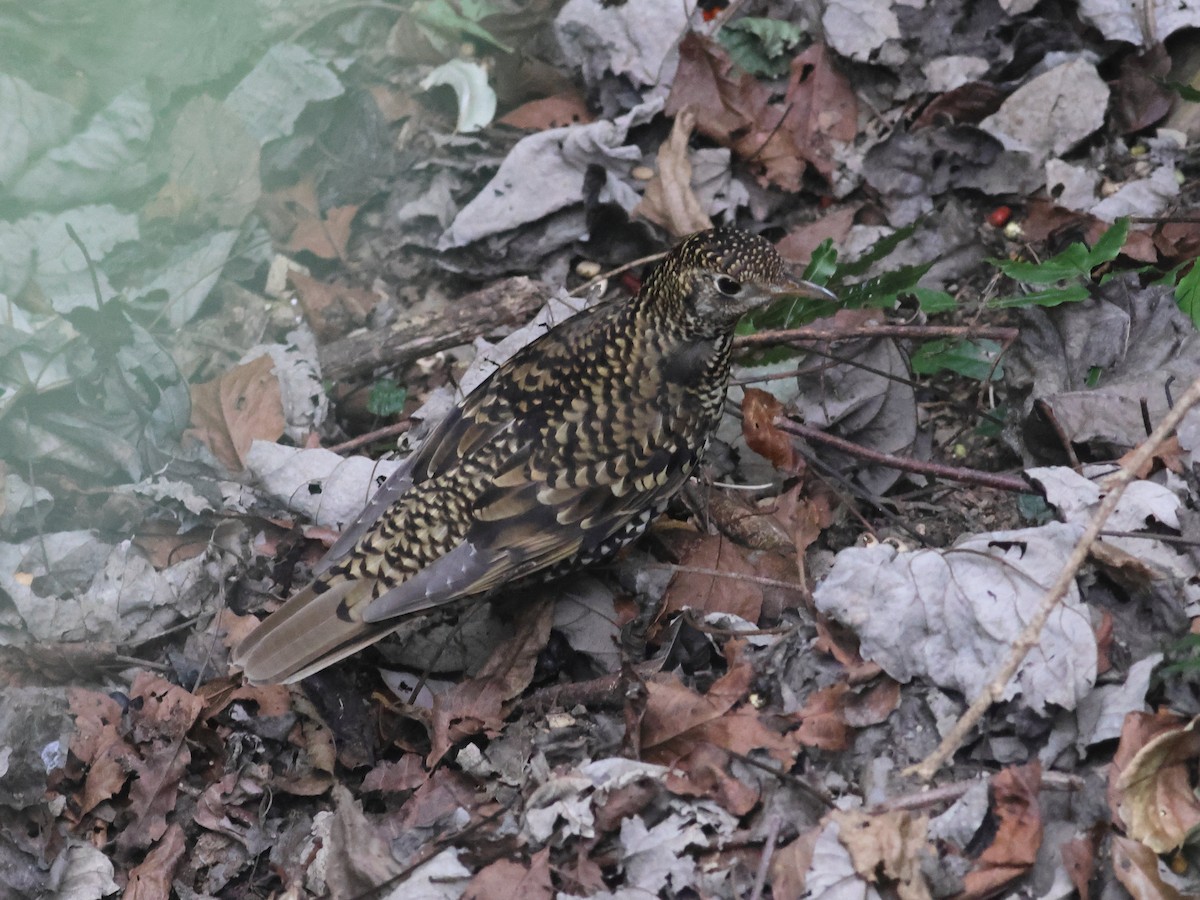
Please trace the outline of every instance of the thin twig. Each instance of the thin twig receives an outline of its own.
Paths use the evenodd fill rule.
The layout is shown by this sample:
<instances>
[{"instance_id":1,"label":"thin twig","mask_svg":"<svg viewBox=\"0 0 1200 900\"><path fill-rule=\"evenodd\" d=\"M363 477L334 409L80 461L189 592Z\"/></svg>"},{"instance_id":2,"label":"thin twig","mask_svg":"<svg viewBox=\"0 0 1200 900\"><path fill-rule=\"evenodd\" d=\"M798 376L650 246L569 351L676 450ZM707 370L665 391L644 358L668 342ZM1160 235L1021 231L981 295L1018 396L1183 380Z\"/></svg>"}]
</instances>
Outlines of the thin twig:
<instances>
[{"instance_id":1,"label":"thin twig","mask_svg":"<svg viewBox=\"0 0 1200 900\"><path fill-rule=\"evenodd\" d=\"M890 325L869 325L849 328L836 328L809 326L799 328L764 331L754 334L735 337L734 348L754 347L779 343L841 341L862 338L890 337L912 339L944 337L973 338L988 338L1003 342L1014 340L1019 334L1019 329L999 327L945 326Z\"/></svg>"},{"instance_id":2,"label":"thin twig","mask_svg":"<svg viewBox=\"0 0 1200 900\"><path fill-rule=\"evenodd\" d=\"M767 877L783 820L776 813L768 818L764 843L752 891L749 900L761 900Z\"/></svg>"},{"instance_id":3,"label":"thin twig","mask_svg":"<svg viewBox=\"0 0 1200 900\"><path fill-rule=\"evenodd\" d=\"M354 438L327 448L326 449L339 454L344 454L357 449L362 446L381 440L399 435L411 429L413 423L411 419L404 419L391 425L360 435Z\"/></svg>"},{"instance_id":4,"label":"thin twig","mask_svg":"<svg viewBox=\"0 0 1200 900\"><path fill-rule=\"evenodd\" d=\"M1115 508L1127 486L1137 478L1137 473L1146 465L1189 410L1200 401L1200 378L1197 378L1150 435L1125 461L1117 472L1105 479L1101 486L1105 496L1076 545L1054 584L1046 591L1036 612L1015 642L1005 663L982 692L976 698L934 752L920 763L905 770L904 775L914 775L923 780L929 780L956 751L993 703L997 702L1032 648L1037 644L1046 621L1068 591L1108 518Z\"/></svg>"},{"instance_id":5,"label":"thin twig","mask_svg":"<svg viewBox=\"0 0 1200 900\"><path fill-rule=\"evenodd\" d=\"M1024 477L1003 475L974 469L918 460L907 457L900 457L870 449L803 424L778 416L774 423L781 431L816 442L825 444L853 456L880 465L898 470L926 475L935 478L950 480L1019 493L1029 493L1035 490Z\"/></svg>"},{"instance_id":6,"label":"thin twig","mask_svg":"<svg viewBox=\"0 0 1200 900\"><path fill-rule=\"evenodd\" d=\"M661 260L666 257L668 251L664 251L637 259L613 269L599 274L590 279L586 282L570 291L569 295L575 297L584 295L594 286L615 276L637 267Z\"/></svg>"}]
</instances>

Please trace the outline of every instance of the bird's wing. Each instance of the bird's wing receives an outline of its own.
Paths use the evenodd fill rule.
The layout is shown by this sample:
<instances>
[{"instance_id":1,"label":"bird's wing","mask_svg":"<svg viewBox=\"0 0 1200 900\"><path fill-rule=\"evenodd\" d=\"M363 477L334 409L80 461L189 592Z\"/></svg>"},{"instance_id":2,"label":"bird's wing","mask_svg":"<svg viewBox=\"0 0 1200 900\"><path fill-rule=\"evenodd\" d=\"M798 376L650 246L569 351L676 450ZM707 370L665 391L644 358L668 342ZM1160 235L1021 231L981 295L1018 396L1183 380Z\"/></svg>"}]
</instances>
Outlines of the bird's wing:
<instances>
[{"instance_id":1,"label":"bird's wing","mask_svg":"<svg viewBox=\"0 0 1200 900\"><path fill-rule=\"evenodd\" d=\"M563 487L548 487L532 447L511 457L474 502L472 523L461 541L452 550L368 603L360 613L364 622L376 623L486 591L569 560L598 558L620 545L619 535L635 536L690 475L697 458L694 450L681 446L655 448L628 463L629 474L620 479L608 475L612 468L599 461L578 483Z\"/></svg>"},{"instance_id":2,"label":"bird's wing","mask_svg":"<svg viewBox=\"0 0 1200 900\"><path fill-rule=\"evenodd\" d=\"M350 555L363 537L375 527L382 515L416 484L445 473L461 459L496 437L508 426L513 412L509 404L489 402L488 382L505 378L522 365L521 361L543 338L537 338L501 366L434 427L425 439L383 483L356 518L344 529L339 537L314 567L314 575L321 576ZM587 335L596 318L606 315L612 305L600 304L574 316L558 327L558 334L565 337L569 348L572 335Z\"/></svg>"}]
</instances>

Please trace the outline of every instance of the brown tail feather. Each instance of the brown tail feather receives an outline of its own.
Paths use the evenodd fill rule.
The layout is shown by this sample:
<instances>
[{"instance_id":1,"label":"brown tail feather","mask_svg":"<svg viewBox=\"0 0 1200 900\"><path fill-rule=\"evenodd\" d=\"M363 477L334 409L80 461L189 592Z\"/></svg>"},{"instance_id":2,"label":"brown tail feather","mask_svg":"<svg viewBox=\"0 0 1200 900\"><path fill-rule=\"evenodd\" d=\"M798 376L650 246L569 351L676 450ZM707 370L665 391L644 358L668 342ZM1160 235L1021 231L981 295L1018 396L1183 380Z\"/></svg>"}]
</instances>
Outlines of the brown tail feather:
<instances>
[{"instance_id":1,"label":"brown tail feather","mask_svg":"<svg viewBox=\"0 0 1200 900\"><path fill-rule=\"evenodd\" d=\"M377 641L395 629L399 623L395 621L371 624L340 618L337 613L342 601L355 590L368 588L365 582L344 582L318 594L309 586L301 590L256 628L237 648L233 656L233 663L242 668L247 679L254 683L293 683Z\"/></svg>"}]
</instances>

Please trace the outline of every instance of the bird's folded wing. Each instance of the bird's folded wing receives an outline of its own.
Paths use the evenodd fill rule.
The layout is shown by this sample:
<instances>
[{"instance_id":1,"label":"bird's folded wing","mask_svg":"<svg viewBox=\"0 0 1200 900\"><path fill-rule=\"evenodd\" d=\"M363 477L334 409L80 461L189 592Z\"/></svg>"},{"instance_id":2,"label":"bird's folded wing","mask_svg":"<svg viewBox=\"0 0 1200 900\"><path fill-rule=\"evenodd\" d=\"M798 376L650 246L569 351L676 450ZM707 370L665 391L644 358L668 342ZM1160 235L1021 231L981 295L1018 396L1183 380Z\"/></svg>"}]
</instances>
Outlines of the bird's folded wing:
<instances>
[{"instance_id":1,"label":"bird's folded wing","mask_svg":"<svg viewBox=\"0 0 1200 900\"><path fill-rule=\"evenodd\" d=\"M377 622L423 610L465 596L477 595L579 556L595 552L664 498L672 496L694 467L695 457L687 448L659 448L631 466L630 474L619 484L601 472L591 483L576 487L549 488L543 483L530 480L524 453L515 458L513 466L497 476L491 489L479 498L475 511L475 521L461 544L413 576L369 602L361 614L364 621ZM630 483L642 483L643 489L627 489Z\"/></svg>"}]
</instances>

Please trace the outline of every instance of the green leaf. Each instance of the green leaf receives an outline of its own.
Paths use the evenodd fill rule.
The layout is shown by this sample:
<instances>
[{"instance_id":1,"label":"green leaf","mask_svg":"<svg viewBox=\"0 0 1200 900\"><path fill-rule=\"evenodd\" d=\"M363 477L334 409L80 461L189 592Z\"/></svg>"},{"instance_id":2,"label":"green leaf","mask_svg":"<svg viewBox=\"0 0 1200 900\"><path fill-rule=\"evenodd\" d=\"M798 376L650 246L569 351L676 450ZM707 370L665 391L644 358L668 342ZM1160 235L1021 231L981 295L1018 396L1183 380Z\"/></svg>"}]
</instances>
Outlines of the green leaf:
<instances>
[{"instance_id":1,"label":"green leaf","mask_svg":"<svg viewBox=\"0 0 1200 900\"><path fill-rule=\"evenodd\" d=\"M407 397L407 389L390 378L383 378L374 384L370 391L366 405L369 412L377 416L384 417L393 416L403 410Z\"/></svg>"},{"instance_id":2,"label":"green leaf","mask_svg":"<svg viewBox=\"0 0 1200 900\"><path fill-rule=\"evenodd\" d=\"M993 365L1000 352L1000 344L991 340L940 339L925 343L913 354L910 361L913 373L930 375L943 371L950 371L980 381L987 379L1000 380L1003 374L1001 365Z\"/></svg>"},{"instance_id":3,"label":"green leaf","mask_svg":"<svg viewBox=\"0 0 1200 900\"><path fill-rule=\"evenodd\" d=\"M1019 494L1017 498L1018 511L1022 518L1031 521L1035 524L1043 524L1054 519L1055 515L1054 511L1040 495L1030 494Z\"/></svg>"},{"instance_id":4,"label":"green leaf","mask_svg":"<svg viewBox=\"0 0 1200 900\"><path fill-rule=\"evenodd\" d=\"M1053 284L1073 278L1089 278L1095 268L1115 259L1123 246L1128 235L1129 221L1128 217L1117 220L1097 241L1091 249L1082 243L1074 243L1057 255L1040 263L993 259L988 260L1009 278L1028 284Z\"/></svg>"},{"instance_id":5,"label":"green leaf","mask_svg":"<svg viewBox=\"0 0 1200 900\"><path fill-rule=\"evenodd\" d=\"M840 277L861 275L869 269L872 264L890 255L897 246L913 234L920 223L919 221L899 229L877 241L871 248L858 259L841 267L839 273Z\"/></svg>"},{"instance_id":6,"label":"green leaf","mask_svg":"<svg viewBox=\"0 0 1200 900\"><path fill-rule=\"evenodd\" d=\"M831 239L827 238L819 244L812 254L802 277L806 280L823 285L827 283L835 275L838 253Z\"/></svg>"},{"instance_id":7,"label":"green leaf","mask_svg":"<svg viewBox=\"0 0 1200 900\"><path fill-rule=\"evenodd\" d=\"M0 72L0 120L6 123L6 136L0 143L0 184L10 184L15 176L44 151L61 143L70 135L76 112L71 105L57 98L38 91L22 79Z\"/></svg>"},{"instance_id":8,"label":"green leaf","mask_svg":"<svg viewBox=\"0 0 1200 900\"><path fill-rule=\"evenodd\" d=\"M921 310L928 314L932 314L949 311L956 308L957 302L953 296L946 292L927 288L915 287L911 292L917 299Z\"/></svg>"},{"instance_id":9,"label":"green leaf","mask_svg":"<svg viewBox=\"0 0 1200 900\"><path fill-rule=\"evenodd\" d=\"M895 305L900 294L913 293L920 278L924 276L933 265L933 261L920 265L904 266L858 283L849 286L838 291L841 305L847 308L889 308Z\"/></svg>"},{"instance_id":10,"label":"green leaf","mask_svg":"<svg viewBox=\"0 0 1200 900\"><path fill-rule=\"evenodd\" d=\"M12 194L41 208L54 207L100 200L146 185L154 176L147 162L147 147L155 125L149 94L145 86L139 83L124 91L94 116L84 129L50 150L28 168L11 188Z\"/></svg>"},{"instance_id":11,"label":"green leaf","mask_svg":"<svg viewBox=\"0 0 1200 900\"><path fill-rule=\"evenodd\" d=\"M805 33L800 27L790 22L758 17L745 17L725 25L718 34L718 39L739 67L752 74L765 77L777 77L787 73L791 60L784 55L801 40Z\"/></svg>"},{"instance_id":12,"label":"green leaf","mask_svg":"<svg viewBox=\"0 0 1200 900\"><path fill-rule=\"evenodd\" d=\"M1006 298L997 298L989 303L989 307L997 309L1010 308L1023 308L1035 306L1052 307L1068 302L1078 302L1089 298L1090 293L1086 286L1077 284L1061 288L1053 288L1024 295Z\"/></svg>"},{"instance_id":13,"label":"green leaf","mask_svg":"<svg viewBox=\"0 0 1200 900\"><path fill-rule=\"evenodd\" d=\"M1168 89L1176 93L1184 100L1190 102L1200 102L1200 91L1188 85L1175 81L1160 81L1159 83Z\"/></svg>"},{"instance_id":14,"label":"green leaf","mask_svg":"<svg viewBox=\"0 0 1200 900\"><path fill-rule=\"evenodd\" d=\"M460 34L465 34L478 39L506 53L514 53L513 48L501 42L469 16L483 17L492 11L492 7L488 4L480 2L463 4L463 14L459 13L447 0L429 0L413 6L412 13L418 25L431 29L455 40L459 39Z\"/></svg>"},{"instance_id":15,"label":"green leaf","mask_svg":"<svg viewBox=\"0 0 1200 900\"><path fill-rule=\"evenodd\" d=\"M1200 264L1193 264L1191 269L1179 282L1175 291L1175 296L1181 310L1189 317L1196 328L1200 330Z\"/></svg>"},{"instance_id":16,"label":"green leaf","mask_svg":"<svg viewBox=\"0 0 1200 900\"><path fill-rule=\"evenodd\" d=\"M1008 413L1007 406L996 406L990 413L984 414L974 430L975 434L983 438L998 438L1002 436L1004 428L1004 423Z\"/></svg>"},{"instance_id":17,"label":"green leaf","mask_svg":"<svg viewBox=\"0 0 1200 900\"><path fill-rule=\"evenodd\" d=\"M1121 217L1097 240L1088 255L1090 267L1093 268L1116 259L1125 243L1128 236L1130 221L1128 217Z\"/></svg>"}]
</instances>

